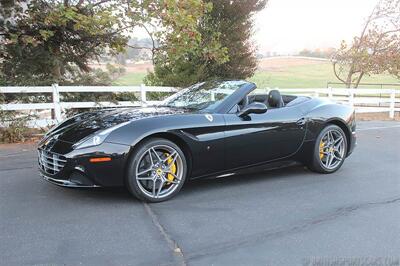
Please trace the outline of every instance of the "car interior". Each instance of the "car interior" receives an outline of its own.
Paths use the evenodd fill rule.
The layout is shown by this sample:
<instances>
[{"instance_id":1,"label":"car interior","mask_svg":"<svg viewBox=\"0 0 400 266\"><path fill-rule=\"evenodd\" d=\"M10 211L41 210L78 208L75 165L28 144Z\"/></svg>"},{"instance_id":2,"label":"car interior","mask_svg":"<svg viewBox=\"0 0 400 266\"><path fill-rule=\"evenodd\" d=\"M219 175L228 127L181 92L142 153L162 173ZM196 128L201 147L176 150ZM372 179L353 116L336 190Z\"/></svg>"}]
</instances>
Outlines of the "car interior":
<instances>
[{"instance_id":1,"label":"car interior","mask_svg":"<svg viewBox=\"0 0 400 266\"><path fill-rule=\"evenodd\" d=\"M238 111L246 106L251 103L256 102L264 103L269 109L274 109L293 106L308 100L310 97L301 96L287 95L283 95L277 90L272 90L265 94L249 94L244 97L242 101L240 101L237 107Z\"/></svg>"}]
</instances>

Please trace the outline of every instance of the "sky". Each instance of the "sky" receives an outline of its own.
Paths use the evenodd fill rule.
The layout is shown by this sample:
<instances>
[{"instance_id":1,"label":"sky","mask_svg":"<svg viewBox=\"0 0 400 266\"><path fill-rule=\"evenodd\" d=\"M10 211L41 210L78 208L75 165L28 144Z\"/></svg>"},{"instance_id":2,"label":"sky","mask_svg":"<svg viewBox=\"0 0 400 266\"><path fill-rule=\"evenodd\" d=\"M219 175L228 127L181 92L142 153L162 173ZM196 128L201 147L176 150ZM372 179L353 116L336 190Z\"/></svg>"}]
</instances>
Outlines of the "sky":
<instances>
[{"instance_id":1,"label":"sky","mask_svg":"<svg viewBox=\"0 0 400 266\"><path fill-rule=\"evenodd\" d=\"M378 1L379 0L269 0L267 7L255 16L255 34L253 38L261 53L268 51L280 54L291 54L306 49L337 47L340 45L341 40L351 41L352 37L360 33L364 22Z\"/></svg>"}]
</instances>

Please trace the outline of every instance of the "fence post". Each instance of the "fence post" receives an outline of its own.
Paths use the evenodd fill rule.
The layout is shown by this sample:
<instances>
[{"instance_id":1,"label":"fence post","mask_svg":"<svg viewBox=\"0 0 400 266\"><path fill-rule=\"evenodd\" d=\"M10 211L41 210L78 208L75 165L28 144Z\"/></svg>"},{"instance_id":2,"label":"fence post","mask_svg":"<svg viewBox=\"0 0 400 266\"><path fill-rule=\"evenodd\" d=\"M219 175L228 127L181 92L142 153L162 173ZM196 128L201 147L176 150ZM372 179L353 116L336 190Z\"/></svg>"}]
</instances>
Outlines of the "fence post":
<instances>
[{"instance_id":1,"label":"fence post","mask_svg":"<svg viewBox=\"0 0 400 266\"><path fill-rule=\"evenodd\" d=\"M395 110L395 90L393 90L395 89L391 90L390 97L390 106L389 117L393 119L394 118Z\"/></svg>"},{"instance_id":2,"label":"fence post","mask_svg":"<svg viewBox=\"0 0 400 266\"><path fill-rule=\"evenodd\" d=\"M140 87L140 91L141 95L140 97L142 104L143 107L145 105L147 100L146 95L146 89L144 84L141 84Z\"/></svg>"},{"instance_id":3,"label":"fence post","mask_svg":"<svg viewBox=\"0 0 400 266\"><path fill-rule=\"evenodd\" d=\"M349 91L349 104L352 106L354 106L354 89L350 88Z\"/></svg>"},{"instance_id":4,"label":"fence post","mask_svg":"<svg viewBox=\"0 0 400 266\"><path fill-rule=\"evenodd\" d=\"M333 98L333 91L332 87L329 87L328 90L328 97L331 101Z\"/></svg>"},{"instance_id":5,"label":"fence post","mask_svg":"<svg viewBox=\"0 0 400 266\"><path fill-rule=\"evenodd\" d=\"M62 115L61 111L60 98L59 93L58 84L52 84L52 88L53 92L52 91L52 96L54 107L54 116L57 122L61 122L62 118L61 115Z\"/></svg>"},{"instance_id":6,"label":"fence post","mask_svg":"<svg viewBox=\"0 0 400 266\"><path fill-rule=\"evenodd\" d=\"M314 97L318 98L319 96L319 92L317 88L314 93Z\"/></svg>"}]
</instances>

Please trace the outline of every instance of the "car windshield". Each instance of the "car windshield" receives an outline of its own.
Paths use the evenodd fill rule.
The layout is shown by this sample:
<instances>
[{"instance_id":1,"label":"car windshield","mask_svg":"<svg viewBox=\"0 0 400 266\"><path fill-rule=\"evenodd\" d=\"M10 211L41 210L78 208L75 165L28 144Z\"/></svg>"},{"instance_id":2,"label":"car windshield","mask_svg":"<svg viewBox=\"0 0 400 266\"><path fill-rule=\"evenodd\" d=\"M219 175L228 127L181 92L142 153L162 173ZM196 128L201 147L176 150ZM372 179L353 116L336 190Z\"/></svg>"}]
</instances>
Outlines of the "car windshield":
<instances>
[{"instance_id":1,"label":"car windshield","mask_svg":"<svg viewBox=\"0 0 400 266\"><path fill-rule=\"evenodd\" d=\"M196 110L209 111L213 110L224 101L227 97L233 93L238 89L248 83L244 81L210 81L206 82L198 83L188 88L182 90L173 96L169 99L163 104L164 106L173 107L193 109Z\"/></svg>"}]
</instances>

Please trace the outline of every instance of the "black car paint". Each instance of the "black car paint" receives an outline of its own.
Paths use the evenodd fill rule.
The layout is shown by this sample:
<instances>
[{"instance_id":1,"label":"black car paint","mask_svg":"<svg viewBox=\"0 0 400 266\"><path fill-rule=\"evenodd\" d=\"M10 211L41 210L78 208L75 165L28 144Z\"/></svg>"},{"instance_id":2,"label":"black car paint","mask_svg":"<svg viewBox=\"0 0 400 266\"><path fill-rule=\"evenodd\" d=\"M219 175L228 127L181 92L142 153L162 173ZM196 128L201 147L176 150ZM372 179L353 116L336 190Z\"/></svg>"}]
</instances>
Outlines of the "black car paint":
<instances>
[{"instance_id":1,"label":"black car paint","mask_svg":"<svg viewBox=\"0 0 400 266\"><path fill-rule=\"evenodd\" d=\"M244 165L258 164L269 161L287 157L296 152L302 144L305 133L305 125L298 125L297 122L301 116L296 112L289 112L282 114L281 110L277 109L272 109L262 115L256 114L250 114L247 119L243 119L234 114L229 114L225 115L226 123L226 142L230 144L226 149L226 153L227 168L239 168Z\"/></svg>"},{"instance_id":2,"label":"black car paint","mask_svg":"<svg viewBox=\"0 0 400 266\"><path fill-rule=\"evenodd\" d=\"M190 179L238 172L257 166L267 167L287 164L296 161L305 163L311 156L316 138L326 123L334 123L342 127L348 137L348 154L352 153L355 143L355 120L353 108L314 98L294 106L272 109L263 114L251 114L243 118L228 112L245 96L256 87L250 83L227 98L219 109L210 114L178 108L154 107L103 110L79 115L61 124L46 135L38 147L63 155L67 158L67 162L62 170L50 178L54 180L68 180L74 174L82 175L91 182L78 182L76 186L124 186L125 170L130 158L129 157L140 142L149 137L163 137L175 142L182 148L188 158ZM124 122L128 123L112 132L101 145L74 150L73 144L98 131ZM112 161L97 163L90 163L89 158L109 156Z\"/></svg>"}]
</instances>

